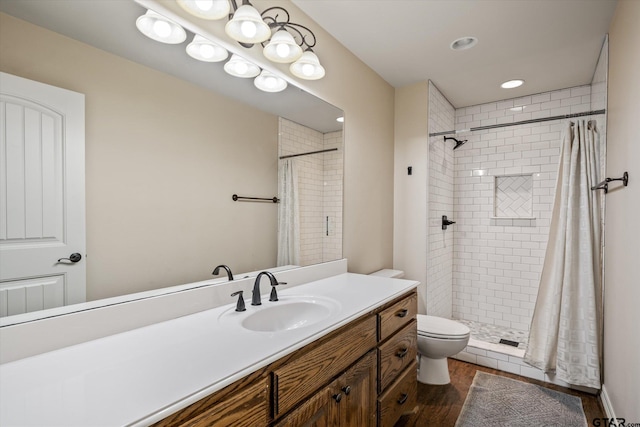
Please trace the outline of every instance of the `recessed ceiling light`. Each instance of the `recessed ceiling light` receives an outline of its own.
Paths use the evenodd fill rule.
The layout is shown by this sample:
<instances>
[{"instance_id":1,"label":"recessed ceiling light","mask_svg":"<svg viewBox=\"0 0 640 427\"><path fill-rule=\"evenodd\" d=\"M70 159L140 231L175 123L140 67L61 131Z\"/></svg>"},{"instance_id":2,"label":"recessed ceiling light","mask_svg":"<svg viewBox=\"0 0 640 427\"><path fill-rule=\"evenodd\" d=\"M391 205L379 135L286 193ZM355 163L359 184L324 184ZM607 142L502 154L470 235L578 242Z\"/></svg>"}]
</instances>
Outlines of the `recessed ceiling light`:
<instances>
[{"instance_id":1,"label":"recessed ceiling light","mask_svg":"<svg viewBox=\"0 0 640 427\"><path fill-rule=\"evenodd\" d=\"M467 37L463 37L455 40L450 44L450 48L453 50L464 50L469 49L473 47L478 43L478 39L474 37L468 36Z\"/></svg>"},{"instance_id":2,"label":"recessed ceiling light","mask_svg":"<svg viewBox=\"0 0 640 427\"><path fill-rule=\"evenodd\" d=\"M501 87L507 89L515 88L521 86L524 82L525 81L520 79L516 79L514 80L510 80L505 82L501 84Z\"/></svg>"}]
</instances>

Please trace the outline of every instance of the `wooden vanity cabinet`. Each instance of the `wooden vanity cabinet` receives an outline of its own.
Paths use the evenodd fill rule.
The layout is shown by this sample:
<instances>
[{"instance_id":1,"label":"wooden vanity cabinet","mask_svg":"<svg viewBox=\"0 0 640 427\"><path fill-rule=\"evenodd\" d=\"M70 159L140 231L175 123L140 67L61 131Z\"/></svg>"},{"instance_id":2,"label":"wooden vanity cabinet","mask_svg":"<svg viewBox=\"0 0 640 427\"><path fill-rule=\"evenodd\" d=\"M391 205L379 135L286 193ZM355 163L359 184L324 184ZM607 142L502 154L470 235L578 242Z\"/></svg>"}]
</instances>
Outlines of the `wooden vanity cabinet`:
<instances>
[{"instance_id":1,"label":"wooden vanity cabinet","mask_svg":"<svg viewBox=\"0 0 640 427\"><path fill-rule=\"evenodd\" d=\"M365 354L376 346L376 323L374 315L369 315L339 330L316 343L312 344L310 349L304 348L286 358L289 360L282 360L283 364L273 370L273 416L277 419L298 404L342 373Z\"/></svg>"},{"instance_id":2,"label":"wooden vanity cabinet","mask_svg":"<svg viewBox=\"0 0 640 427\"><path fill-rule=\"evenodd\" d=\"M263 375L257 379L241 380L212 395L201 400L153 425L155 427L226 427L230 426L247 427L253 427L268 424L270 417L269 408L270 384L268 376Z\"/></svg>"},{"instance_id":3,"label":"wooden vanity cabinet","mask_svg":"<svg viewBox=\"0 0 640 427\"><path fill-rule=\"evenodd\" d=\"M382 427L391 427L397 422L401 415L415 411L417 396L417 365L416 361L417 349L417 294L414 292L392 304L377 313L378 331L377 361L378 369L378 397L377 402L378 414L378 425Z\"/></svg>"},{"instance_id":4,"label":"wooden vanity cabinet","mask_svg":"<svg viewBox=\"0 0 640 427\"><path fill-rule=\"evenodd\" d=\"M320 339L282 358L227 387L160 421L156 426L269 426L280 427L307 426L328 427L351 426L360 427L393 426L402 414L414 411L417 389L416 353L417 349L417 293L413 291L361 317Z\"/></svg>"},{"instance_id":5,"label":"wooden vanity cabinet","mask_svg":"<svg viewBox=\"0 0 640 427\"><path fill-rule=\"evenodd\" d=\"M327 386L314 394L281 420L275 423L275 427L296 427L303 426L308 427L317 426L339 427L343 426L372 427L376 426L376 356L374 350L370 352L355 364Z\"/></svg>"}]
</instances>

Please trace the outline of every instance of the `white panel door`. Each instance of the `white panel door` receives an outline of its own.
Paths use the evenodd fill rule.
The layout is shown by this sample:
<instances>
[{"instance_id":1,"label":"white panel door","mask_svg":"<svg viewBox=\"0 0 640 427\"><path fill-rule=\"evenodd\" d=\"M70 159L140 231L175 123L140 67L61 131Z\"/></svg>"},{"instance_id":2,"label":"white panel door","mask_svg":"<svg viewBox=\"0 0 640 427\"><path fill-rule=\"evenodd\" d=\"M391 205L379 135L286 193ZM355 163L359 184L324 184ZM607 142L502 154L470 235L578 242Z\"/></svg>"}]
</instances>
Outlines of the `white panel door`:
<instances>
[{"instance_id":1,"label":"white panel door","mask_svg":"<svg viewBox=\"0 0 640 427\"><path fill-rule=\"evenodd\" d=\"M0 72L0 317L86 301L84 137L84 95ZM63 258L74 258L70 254L80 254L81 260L74 262Z\"/></svg>"}]
</instances>

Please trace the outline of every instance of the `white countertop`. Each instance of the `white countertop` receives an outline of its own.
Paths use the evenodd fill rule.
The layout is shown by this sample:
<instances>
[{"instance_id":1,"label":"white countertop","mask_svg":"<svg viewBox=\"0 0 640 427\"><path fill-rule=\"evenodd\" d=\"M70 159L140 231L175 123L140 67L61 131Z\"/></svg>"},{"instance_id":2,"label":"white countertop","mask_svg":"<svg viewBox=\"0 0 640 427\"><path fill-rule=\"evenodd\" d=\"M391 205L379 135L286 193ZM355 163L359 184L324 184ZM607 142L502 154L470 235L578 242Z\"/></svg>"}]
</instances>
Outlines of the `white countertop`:
<instances>
[{"instance_id":1,"label":"white countertop","mask_svg":"<svg viewBox=\"0 0 640 427\"><path fill-rule=\"evenodd\" d=\"M297 297L324 297L336 300L339 306L335 315L306 327L280 332L252 332L219 317L230 309L228 305L58 350L0 365L0 423L3 427L16 426L99 426L150 425L317 339L417 286L418 282L347 273L289 288L280 285L278 292L283 301ZM250 306L251 296L244 294L248 310L237 315L249 315L258 308ZM268 292L262 295L263 306L279 304L268 300Z\"/></svg>"}]
</instances>

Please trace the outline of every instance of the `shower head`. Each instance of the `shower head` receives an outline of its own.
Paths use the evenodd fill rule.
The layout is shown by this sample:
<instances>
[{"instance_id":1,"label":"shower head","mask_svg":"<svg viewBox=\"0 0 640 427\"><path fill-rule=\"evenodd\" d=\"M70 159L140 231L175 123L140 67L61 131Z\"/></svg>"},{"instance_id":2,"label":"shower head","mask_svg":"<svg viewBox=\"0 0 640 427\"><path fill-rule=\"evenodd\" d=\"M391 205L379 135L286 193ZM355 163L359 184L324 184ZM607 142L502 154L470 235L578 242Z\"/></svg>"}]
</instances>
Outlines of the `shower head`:
<instances>
[{"instance_id":1,"label":"shower head","mask_svg":"<svg viewBox=\"0 0 640 427\"><path fill-rule=\"evenodd\" d=\"M461 141L455 138L451 137L444 136L444 140L446 141L449 140L453 140L457 143L456 144L453 148L453 150L454 150L458 148L467 142L469 140L463 140Z\"/></svg>"}]
</instances>

